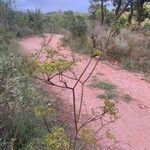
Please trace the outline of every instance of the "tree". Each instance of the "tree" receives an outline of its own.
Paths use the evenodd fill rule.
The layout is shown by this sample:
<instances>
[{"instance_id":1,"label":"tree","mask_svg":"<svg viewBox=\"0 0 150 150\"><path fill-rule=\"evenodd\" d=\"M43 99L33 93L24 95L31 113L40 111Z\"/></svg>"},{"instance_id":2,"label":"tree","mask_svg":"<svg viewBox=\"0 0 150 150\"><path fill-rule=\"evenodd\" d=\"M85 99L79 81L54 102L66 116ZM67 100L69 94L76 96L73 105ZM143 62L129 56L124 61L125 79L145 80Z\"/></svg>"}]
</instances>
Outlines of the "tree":
<instances>
[{"instance_id":1,"label":"tree","mask_svg":"<svg viewBox=\"0 0 150 150\"><path fill-rule=\"evenodd\" d=\"M132 0L130 3L130 13L128 19L128 23L131 24L132 22L133 15L134 9L134 2Z\"/></svg>"},{"instance_id":2,"label":"tree","mask_svg":"<svg viewBox=\"0 0 150 150\"><path fill-rule=\"evenodd\" d=\"M109 0L93 0L89 3L91 3L89 9L90 15L91 13L91 18L94 19L99 18L97 15L98 10L99 12L100 10L100 14L99 13L98 15L100 15L101 22L101 25L105 24L104 23L106 8L107 7L103 4Z\"/></svg>"},{"instance_id":3,"label":"tree","mask_svg":"<svg viewBox=\"0 0 150 150\"><path fill-rule=\"evenodd\" d=\"M132 4L130 3L134 1L132 0L112 0L113 5L114 7L115 15L116 17L121 16L119 15L123 13L121 12L125 12L127 9L129 5L130 4Z\"/></svg>"},{"instance_id":4,"label":"tree","mask_svg":"<svg viewBox=\"0 0 150 150\"><path fill-rule=\"evenodd\" d=\"M122 4L122 0L114 0L113 2L113 6L116 7L115 13L116 15L117 16L121 8Z\"/></svg>"},{"instance_id":5,"label":"tree","mask_svg":"<svg viewBox=\"0 0 150 150\"><path fill-rule=\"evenodd\" d=\"M65 19L64 24L64 28L70 31L72 34L73 35L77 37L78 37L82 36L81 37L86 34L87 30L87 26L85 20L85 19L82 15L76 14L71 11L67 11L69 12L65 12L64 15L64 21Z\"/></svg>"},{"instance_id":6,"label":"tree","mask_svg":"<svg viewBox=\"0 0 150 150\"><path fill-rule=\"evenodd\" d=\"M150 19L150 3L146 3L145 5L144 3L144 18L146 18Z\"/></svg>"},{"instance_id":7,"label":"tree","mask_svg":"<svg viewBox=\"0 0 150 150\"><path fill-rule=\"evenodd\" d=\"M73 35L78 36L82 36L86 34L87 30L87 26L85 22L84 17L83 17L79 15L78 14L75 18L75 22L72 22L72 24L70 30Z\"/></svg>"},{"instance_id":8,"label":"tree","mask_svg":"<svg viewBox=\"0 0 150 150\"><path fill-rule=\"evenodd\" d=\"M145 0L137 0L137 15L138 13L137 18L138 23L139 27L142 21L143 13L143 9L144 11L143 7Z\"/></svg>"},{"instance_id":9,"label":"tree","mask_svg":"<svg viewBox=\"0 0 150 150\"><path fill-rule=\"evenodd\" d=\"M137 20L139 27L141 23L144 19L144 3L145 5L148 1L149 3L149 0L137 0L136 4L137 16Z\"/></svg>"},{"instance_id":10,"label":"tree","mask_svg":"<svg viewBox=\"0 0 150 150\"><path fill-rule=\"evenodd\" d=\"M75 21L75 19L76 19L73 11L66 11L64 14L64 28L68 30L70 30L71 27Z\"/></svg>"},{"instance_id":11,"label":"tree","mask_svg":"<svg viewBox=\"0 0 150 150\"><path fill-rule=\"evenodd\" d=\"M14 2L13 0L9 0L5 1L6 0L0 0L0 26L5 26L6 27L7 26L8 28L9 24L11 24L13 21L12 17L13 13L12 6L13 6Z\"/></svg>"},{"instance_id":12,"label":"tree","mask_svg":"<svg viewBox=\"0 0 150 150\"><path fill-rule=\"evenodd\" d=\"M36 9L35 12L32 12L28 10L27 15L28 21L28 25L32 30L33 28L34 33L39 34L37 33L42 33L43 29L43 24L44 18L40 10L38 9Z\"/></svg>"},{"instance_id":13,"label":"tree","mask_svg":"<svg viewBox=\"0 0 150 150\"><path fill-rule=\"evenodd\" d=\"M104 21L104 0L101 0L101 25L103 25Z\"/></svg>"}]
</instances>

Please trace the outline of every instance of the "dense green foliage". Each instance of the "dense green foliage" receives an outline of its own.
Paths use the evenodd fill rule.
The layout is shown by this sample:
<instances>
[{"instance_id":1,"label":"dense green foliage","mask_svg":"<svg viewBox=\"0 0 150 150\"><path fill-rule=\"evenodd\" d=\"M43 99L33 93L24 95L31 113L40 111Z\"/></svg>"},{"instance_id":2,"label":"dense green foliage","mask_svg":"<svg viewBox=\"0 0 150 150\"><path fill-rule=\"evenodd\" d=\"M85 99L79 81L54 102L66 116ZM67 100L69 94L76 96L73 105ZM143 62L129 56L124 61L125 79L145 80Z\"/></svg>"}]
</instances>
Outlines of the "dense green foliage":
<instances>
[{"instance_id":1,"label":"dense green foliage","mask_svg":"<svg viewBox=\"0 0 150 150\"><path fill-rule=\"evenodd\" d=\"M52 129L52 133L55 134L54 128L60 127L61 131L65 131L62 124L58 120L58 109L57 111L58 103L56 106L55 97L51 96L38 87L32 77L32 68L30 62L24 57L20 56L20 48L14 38L19 37L25 36L33 34L38 34L43 32L42 19L41 14L38 10L34 13L30 12L25 13L13 12L9 5L0 1L1 5L0 6L4 6L4 10L0 8L1 11L12 13L14 21L7 17L7 13L0 15L1 19L3 18L0 23L1 28L0 29L0 149L9 149L13 150L24 149L32 150L37 149L51 149L51 146L47 140L51 140L49 136L51 135L50 132ZM63 139L63 144L67 144L69 141ZM53 147L57 147L58 142L53 144ZM59 139L59 150L62 145ZM55 141L57 137L55 136L51 138ZM56 134L60 134L58 129ZM41 16L42 20L39 19ZM66 136L68 135L64 133Z\"/></svg>"},{"instance_id":2,"label":"dense green foliage","mask_svg":"<svg viewBox=\"0 0 150 150\"><path fill-rule=\"evenodd\" d=\"M17 52L18 46L15 47L15 50L12 49L11 41L11 37L9 35L6 30L1 30L0 38L1 42L0 49L0 149L24 149L30 145L34 140L39 139L41 144L45 142L46 146L46 140L44 142L43 140L48 132L44 125L43 121L43 117L46 117L47 115L51 116L51 115L55 116L56 112L52 111L53 107L48 108L47 103L51 103L52 105L50 96L37 87L32 78L30 72L28 68L28 64L25 59L20 56ZM54 117L47 121L48 125L52 127L57 124L56 123L58 119ZM41 107L45 109L46 113L41 113ZM38 117L37 114L43 114ZM35 148L32 146L32 150ZM14 42L13 45L14 48Z\"/></svg>"}]
</instances>

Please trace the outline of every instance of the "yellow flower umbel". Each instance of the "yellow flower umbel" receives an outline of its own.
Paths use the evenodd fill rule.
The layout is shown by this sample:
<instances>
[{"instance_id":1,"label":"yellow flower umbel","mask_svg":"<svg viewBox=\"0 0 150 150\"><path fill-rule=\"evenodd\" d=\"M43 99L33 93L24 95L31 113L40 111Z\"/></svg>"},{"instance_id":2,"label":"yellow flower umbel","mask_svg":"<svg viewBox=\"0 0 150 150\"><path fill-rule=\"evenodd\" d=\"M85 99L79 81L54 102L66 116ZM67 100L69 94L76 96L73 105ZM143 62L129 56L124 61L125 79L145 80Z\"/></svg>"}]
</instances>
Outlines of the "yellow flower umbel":
<instances>
[{"instance_id":1,"label":"yellow flower umbel","mask_svg":"<svg viewBox=\"0 0 150 150\"><path fill-rule=\"evenodd\" d=\"M88 128L83 128L80 135L82 140L87 144L90 145L96 144L96 138L93 130Z\"/></svg>"},{"instance_id":2,"label":"yellow flower umbel","mask_svg":"<svg viewBox=\"0 0 150 150\"><path fill-rule=\"evenodd\" d=\"M34 106L33 111L36 117L40 119L41 118L42 118L47 115L47 114L52 112L55 111L53 108L46 107L42 105L36 107L35 108Z\"/></svg>"},{"instance_id":3,"label":"yellow flower umbel","mask_svg":"<svg viewBox=\"0 0 150 150\"><path fill-rule=\"evenodd\" d=\"M45 137L46 143L47 145L50 150L69 150L70 145L68 144L70 144L66 134L63 128L54 128L51 133L46 135L46 139Z\"/></svg>"},{"instance_id":4,"label":"yellow flower umbel","mask_svg":"<svg viewBox=\"0 0 150 150\"><path fill-rule=\"evenodd\" d=\"M103 53L102 51L96 49L93 53L92 56L93 57L101 56Z\"/></svg>"}]
</instances>

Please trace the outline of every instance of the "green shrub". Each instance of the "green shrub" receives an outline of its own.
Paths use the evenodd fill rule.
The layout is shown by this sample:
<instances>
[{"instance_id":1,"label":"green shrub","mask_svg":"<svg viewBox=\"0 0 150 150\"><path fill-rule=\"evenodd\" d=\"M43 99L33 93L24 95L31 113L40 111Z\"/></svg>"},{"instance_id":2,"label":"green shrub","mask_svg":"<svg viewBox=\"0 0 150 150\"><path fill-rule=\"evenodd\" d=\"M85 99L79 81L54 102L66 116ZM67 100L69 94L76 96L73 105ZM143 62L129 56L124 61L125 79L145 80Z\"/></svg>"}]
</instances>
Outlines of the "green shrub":
<instances>
[{"instance_id":1,"label":"green shrub","mask_svg":"<svg viewBox=\"0 0 150 150\"><path fill-rule=\"evenodd\" d=\"M14 145L14 149L20 149L26 146L27 143L33 138L37 137L42 136L41 121L38 120L33 113L32 108L38 104L41 103L44 98L44 96L32 82L29 75L25 72L24 67L24 63L21 57L17 56L11 52L10 53L8 48L6 52L1 52L0 63L0 79L1 85L3 89L0 93L1 93L0 102L0 106L5 110L7 115L3 118L2 123L0 127L0 133L1 137L0 146L3 150L5 146L6 147L8 148L11 143L13 138Z\"/></svg>"},{"instance_id":2,"label":"green shrub","mask_svg":"<svg viewBox=\"0 0 150 150\"><path fill-rule=\"evenodd\" d=\"M148 18L146 19L142 22L142 28L143 28L146 33L147 31L147 36L150 32L150 20Z\"/></svg>"},{"instance_id":3,"label":"green shrub","mask_svg":"<svg viewBox=\"0 0 150 150\"><path fill-rule=\"evenodd\" d=\"M122 98L125 103L131 103L129 102L133 101L133 99L129 94L125 94Z\"/></svg>"},{"instance_id":4,"label":"green shrub","mask_svg":"<svg viewBox=\"0 0 150 150\"><path fill-rule=\"evenodd\" d=\"M51 133L46 135L46 143L49 149L60 150L69 150L70 144L64 129L62 128L55 128L53 129L52 129Z\"/></svg>"},{"instance_id":5,"label":"green shrub","mask_svg":"<svg viewBox=\"0 0 150 150\"><path fill-rule=\"evenodd\" d=\"M85 35L87 31L87 26L83 17L78 15L75 17L75 21L73 22L72 23L69 30L70 30L71 33L75 36L79 37Z\"/></svg>"},{"instance_id":6,"label":"green shrub","mask_svg":"<svg viewBox=\"0 0 150 150\"><path fill-rule=\"evenodd\" d=\"M64 46L68 46L72 49L71 50L77 53L88 54L88 55L91 54L91 49L93 49L87 37L86 36L80 37L74 37L67 35L62 39L62 45Z\"/></svg>"},{"instance_id":7,"label":"green shrub","mask_svg":"<svg viewBox=\"0 0 150 150\"><path fill-rule=\"evenodd\" d=\"M118 28L119 30L124 28L127 27L128 23L128 13L124 13L119 19L117 24L116 26L117 30Z\"/></svg>"},{"instance_id":8,"label":"green shrub","mask_svg":"<svg viewBox=\"0 0 150 150\"><path fill-rule=\"evenodd\" d=\"M121 62L123 62L123 68L127 70L134 71L135 71L139 68L138 67L135 61L129 59L125 59Z\"/></svg>"},{"instance_id":9,"label":"green shrub","mask_svg":"<svg viewBox=\"0 0 150 150\"><path fill-rule=\"evenodd\" d=\"M105 93L101 95L97 96L98 98L106 100L113 100L117 98L118 96L116 91L105 91Z\"/></svg>"},{"instance_id":10,"label":"green shrub","mask_svg":"<svg viewBox=\"0 0 150 150\"><path fill-rule=\"evenodd\" d=\"M5 41L5 33L8 37L6 30L2 30L0 37L2 43L0 43L0 149L28 149L29 145L32 146L31 142L35 139L40 139L41 144L44 138L48 133L48 129L45 127L43 117L46 117L47 121L47 124L50 129L57 125L61 126L61 123L58 122L57 116L57 112L53 111L53 104L52 104L51 108L47 106L47 103L54 103L56 102L51 102L51 97L43 91L36 85L32 79L29 69L31 68L29 63L16 52L13 48L17 49L17 44L11 46L11 43L7 38L8 42ZM36 117L39 116L39 110L40 112L40 117ZM4 48L5 45L5 50ZM46 116L51 116L49 117Z\"/></svg>"},{"instance_id":11,"label":"green shrub","mask_svg":"<svg viewBox=\"0 0 150 150\"><path fill-rule=\"evenodd\" d=\"M116 89L116 85L106 82L102 81L95 80L97 81L94 80L89 86L93 88L96 88L110 91Z\"/></svg>"}]
</instances>

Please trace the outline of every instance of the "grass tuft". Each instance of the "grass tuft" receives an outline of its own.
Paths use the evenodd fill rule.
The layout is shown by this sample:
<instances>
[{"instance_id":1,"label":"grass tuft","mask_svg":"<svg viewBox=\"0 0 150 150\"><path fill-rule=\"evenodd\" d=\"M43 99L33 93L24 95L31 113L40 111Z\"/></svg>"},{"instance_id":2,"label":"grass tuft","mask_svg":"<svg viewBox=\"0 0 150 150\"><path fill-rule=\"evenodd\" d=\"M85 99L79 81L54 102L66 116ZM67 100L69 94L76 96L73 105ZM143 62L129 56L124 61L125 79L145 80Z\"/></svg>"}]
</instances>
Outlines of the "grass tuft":
<instances>
[{"instance_id":1,"label":"grass tuft","mask_svg":"<svg viewBox=\"0 0 150 150\"><path fill-rule=\"evenodd\" d=\"M106 82L102 81L99 81L94 79L92 83L92 84L89 85L90 87L95 88L101 89L109 91L116 89L116 85Z\"/></svg>"},{"instance_id":2,"label":"grass tuft","mask_svg":"<svg viewBox=\"0 0 150 150\"><path fill-rule=\"evenodd\" d=\"M107 100L113 100L117 98L118 96L116 91L105 91L105 93L101 95L100 95L96 97L102 99Z\"/></svg>"},{"instance_id":3,"label":"grass tuft","mask_svg":"<svg viewBox=\"0 0 150 150\"><path fill-rule=\"evenodd\" d=\"M111 83L110 83L103 81L99 81L97 76L93 76L93 78L92 82L89 86L93 88L101 89L105 91L105 93L97 96L97 98L103 99L106 100L112 100L117 98L118 96L118 94L116 90L117 86Z\"/></svg>"},{"instance_id":4,"label":"grass tuft","mask_svg":"<svg viewBox=\"0 0 150 150\"><path fill-rule=\"evenodd\" d=\"M124 102L129 103L132 101L133 101L133 99L129 94L125 94L122 98Z\"/></svg>"}]
</instances>

